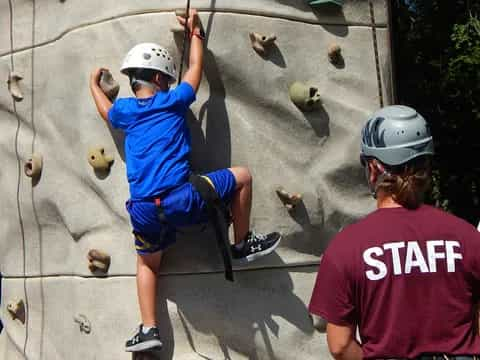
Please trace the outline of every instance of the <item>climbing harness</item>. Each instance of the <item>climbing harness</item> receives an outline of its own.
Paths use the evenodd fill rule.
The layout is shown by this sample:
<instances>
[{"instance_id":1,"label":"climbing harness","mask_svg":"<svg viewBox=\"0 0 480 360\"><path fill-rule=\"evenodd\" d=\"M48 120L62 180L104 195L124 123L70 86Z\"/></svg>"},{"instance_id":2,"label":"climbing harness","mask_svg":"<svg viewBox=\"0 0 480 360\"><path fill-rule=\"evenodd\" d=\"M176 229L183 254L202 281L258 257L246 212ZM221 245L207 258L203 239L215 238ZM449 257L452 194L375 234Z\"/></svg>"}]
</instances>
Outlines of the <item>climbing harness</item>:
<instances>
[{"instance_id":1,"label":"climbing harness","mask_svg":"<svg viewBox=\"0 0 480 360\"><path fill-rule=\"evenodd\" d=\"M377 37L376 30L376 25L374 12L374 8L372 0L369 0L370 17L371 21L372 34L374 50L375 61L377 80L378 92L380 107L384 106L383 94L381 77L380 68Z\"/></svg>"},{"instance_id":2,"label":"climbing harness","mask_svg":"<svg viewBox=\"0 0 480 360\"><path fill-rule=\"evenodd\" d=\"M231 215L228 208L219 197L212 182L207 177L194 174L191 174L188 181L200 195L200 196L207 206L207 210L208 218L214 229L218 247L221 253L223 259L225 271L225 278L230 281L234 281L230 245L228 237L228 228L231 221ZM160 239L166 235L169 224L163 208L161 198L157 197L153 199L157 210L157 214L161 227ZM147 242L143 240L141 234L134 232L135 237L142 243L145 249L150 246Z\"/></svg>"},{"instance_id":3,"label":"climbing harness","mask_svg":"<svg viewBox=\"0 0 480 360\"><path fill-rule=\"evenodd\" d=\"M181 59L179 69L179 74L177 84L180 84L182 76L183 69L183 65L185 58L186 50L187 46L188 30L188 25L190 6L190 0L187 0L186 11L186 15L184 29L184 35L182 49Z\"/></svg>"},{"instance_id":4,"label":"climbing harness","mask_svg":"<svg viewBox=\"0 0 480 360\"><path fill-rule=\"evenodd\" d=\"M225 278L230 281L234 281L232 266L232 261L230 245L228 237L228 227L231 220L231 214L227 207L220 198L213 185L208 178L199 175L191 174L189 178L189 181L198 192L207 205L208 217L214 228L217 243L223 259L225 271Z\"/></svg>"}]
</instances>

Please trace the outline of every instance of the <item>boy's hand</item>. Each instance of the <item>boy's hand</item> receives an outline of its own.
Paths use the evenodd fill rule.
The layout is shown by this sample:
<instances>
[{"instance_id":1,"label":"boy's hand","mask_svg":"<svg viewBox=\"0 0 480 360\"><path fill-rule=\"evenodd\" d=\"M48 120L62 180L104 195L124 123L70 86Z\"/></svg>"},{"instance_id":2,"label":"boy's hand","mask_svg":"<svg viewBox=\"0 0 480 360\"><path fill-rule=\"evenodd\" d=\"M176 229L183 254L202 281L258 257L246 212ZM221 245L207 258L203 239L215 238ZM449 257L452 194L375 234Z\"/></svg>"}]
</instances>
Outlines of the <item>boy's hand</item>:
<instances>
[{"instance_id":1,"label":"boy's hand","mask_svg":"<svg viewBox=\"0 0 480 360\"><path fill-rule=\"evenodd\" d=\"M188 20L188 25L187 27L190 34L194 33L193 32L196 28L200 28L200 21L198 15L198 13L196 9L190 9ZM184 17L178 16L177 15L177 19L179 23L183 26L185 26L186 19Z\"/></svg>"},{"instance_id":2,"label":"boy's hand","mask_svg":"<svg viewBox=\"0 0 480 360\"><path fill-rule=\"evenodd\" d=\"M105 68L97 68L91 73L90 80L90 85L99 85L99 83L102 72L108 70Z\"/></svg>"},{"instance_id":3,"label":"boy's hand","mask_svg":"<svg viewBox=\"0 0 480 360\"><path fill-rule=\"evenodd\" d=\"M90 78L90 90L92 95L98 111L102 118L108 123L108 112L112 106L112 102L110 100L105 94L99 85L100 78L103 71L107 71L107 68L97 68L91 73Z\"/></svg>"}]
</instances>

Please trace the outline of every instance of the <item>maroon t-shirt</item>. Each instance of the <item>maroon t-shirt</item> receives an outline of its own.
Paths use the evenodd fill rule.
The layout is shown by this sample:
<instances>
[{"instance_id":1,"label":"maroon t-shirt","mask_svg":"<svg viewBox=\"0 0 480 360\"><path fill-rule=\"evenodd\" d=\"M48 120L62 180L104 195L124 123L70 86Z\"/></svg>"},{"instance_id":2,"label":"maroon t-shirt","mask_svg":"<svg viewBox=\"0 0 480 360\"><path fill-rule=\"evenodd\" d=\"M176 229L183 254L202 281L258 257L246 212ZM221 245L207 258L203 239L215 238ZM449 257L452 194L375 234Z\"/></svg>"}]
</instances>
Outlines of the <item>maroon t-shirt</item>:
<instances>
[{"instance_id":1,"label":"maroon t-shirt","mask_svg":"<svg viewBox=\"0 0 480 360\"><path fill-rule=\"evenodd\" d=\"M362 220L344 229L332 240L321 261L309 310L335 325L358 325L364 358L368 359L396 357L413 358L423 353L442 353L454 355L467 355L480 354L480 338L477 334L474 306L478 298L480 274L480 235L474 227L461 219L435 208L425 205L416 210L408 210L404 208L383 208L375 211Z\"/></svg>"}]
</instances>

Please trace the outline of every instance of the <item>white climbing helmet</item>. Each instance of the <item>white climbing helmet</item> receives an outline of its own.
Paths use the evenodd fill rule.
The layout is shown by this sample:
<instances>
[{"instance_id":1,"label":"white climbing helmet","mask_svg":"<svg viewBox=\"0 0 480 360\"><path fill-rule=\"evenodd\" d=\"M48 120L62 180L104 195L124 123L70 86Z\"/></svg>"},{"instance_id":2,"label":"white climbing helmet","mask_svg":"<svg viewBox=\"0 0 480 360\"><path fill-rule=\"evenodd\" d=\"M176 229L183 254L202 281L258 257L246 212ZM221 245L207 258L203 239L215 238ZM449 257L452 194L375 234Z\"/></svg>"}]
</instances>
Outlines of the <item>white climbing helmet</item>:
<instances>
[{"instance_id":1,"label":"white climbing helmet","mask_svg":"<svg viewBox=\"0 0 480 360\"><path fill-rule=\"evenodd\" d=\"M129 70L136 69L150 69L159 71L169 76L173 83L176 79L176 67L173 58L167 50L158 44L152 43L142 43L133 47L127 54L120 69L121 73L128 75Z\"/></svg>"}]
</instances>

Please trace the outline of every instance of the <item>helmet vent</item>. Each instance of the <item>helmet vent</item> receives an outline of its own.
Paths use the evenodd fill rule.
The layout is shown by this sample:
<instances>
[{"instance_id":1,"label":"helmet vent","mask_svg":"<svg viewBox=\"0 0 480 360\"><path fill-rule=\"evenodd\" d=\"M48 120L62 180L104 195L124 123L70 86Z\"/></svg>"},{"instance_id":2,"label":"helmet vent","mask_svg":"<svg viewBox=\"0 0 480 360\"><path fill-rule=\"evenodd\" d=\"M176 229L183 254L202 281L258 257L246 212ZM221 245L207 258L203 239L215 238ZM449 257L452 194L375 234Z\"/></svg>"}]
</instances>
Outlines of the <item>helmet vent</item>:
<instances>
[{"instance_id":1,"label":"helmet vent","mask_svg":"<svg viewBox=\"0 0 480 360\"><path fill-rule=\"evenodd\" d=\"M147 53L145 53L144 52L143 57L145 60L149 60L151 57L151 55Z\"/></svg>"}]
</instances>

